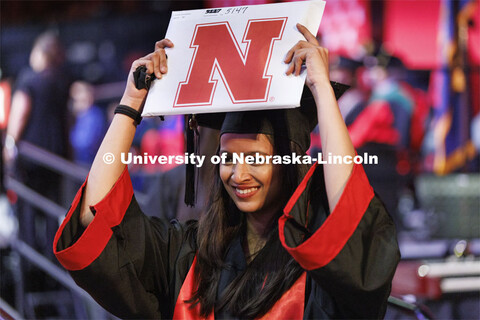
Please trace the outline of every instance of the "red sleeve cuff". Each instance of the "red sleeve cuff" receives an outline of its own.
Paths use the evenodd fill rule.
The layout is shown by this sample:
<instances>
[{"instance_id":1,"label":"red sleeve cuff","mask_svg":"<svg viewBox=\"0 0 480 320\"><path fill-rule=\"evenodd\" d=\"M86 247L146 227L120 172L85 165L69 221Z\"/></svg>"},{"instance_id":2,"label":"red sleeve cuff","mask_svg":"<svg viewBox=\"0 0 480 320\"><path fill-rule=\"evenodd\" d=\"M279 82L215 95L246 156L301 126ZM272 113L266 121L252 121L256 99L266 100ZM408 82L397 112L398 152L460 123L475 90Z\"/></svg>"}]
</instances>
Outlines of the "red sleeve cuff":
<instances>
[{"instance_id":1,"label":"red sleeve cuff","mask_svg":"<svg viewBox=\"0 0 480 320\"><path fill-rule=\"evenodd\" d=\"M335 258L345 245L356 229L369 205L370 202L375 195L362 166L358 164L354 165L351 175L339 200L336 206L319 229L309 238L304 242L294 248L290 247L286 244L284 230L286 221L292 218L289 214L298 199L305 189L308 181L317 167L317 162L309 171L287 204L284 210L284 214L279 220L279 234L281 242L286 249L304 269L309 270L317 269L326 265Z\"/></svg>"},{"instance_id":2,"label":"red sleeve cuff","mask_svg":"<svg viewBox=\"0 0 480 320\"><path fill-rule=\"evenodd\" d=\"M72 205L59 229L56 234L53 245L54 253L61 264L67 269L73 271L85 268L98 258L112 236L112 232L111 228L120 224L130 203L133 196L133 189L128 171L125 167L124 171L121 175L108 194L98 203L94 207L96 213L94 218L78 240L71 246L63 250L58 251L57 246L59 239L64 231L65 227L72 217L73 213L79 205L87 180L77 193L73 201Z\"/></svg>"}]
</instances>

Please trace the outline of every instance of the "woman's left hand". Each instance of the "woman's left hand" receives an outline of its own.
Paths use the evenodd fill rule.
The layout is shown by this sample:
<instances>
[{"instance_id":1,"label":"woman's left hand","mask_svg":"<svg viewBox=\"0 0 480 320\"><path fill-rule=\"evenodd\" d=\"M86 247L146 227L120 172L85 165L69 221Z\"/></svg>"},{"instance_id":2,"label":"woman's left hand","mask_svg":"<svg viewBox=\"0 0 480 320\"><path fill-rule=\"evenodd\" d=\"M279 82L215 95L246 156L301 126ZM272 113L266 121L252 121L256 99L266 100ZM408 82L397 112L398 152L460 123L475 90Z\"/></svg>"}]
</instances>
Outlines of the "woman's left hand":
<instances>
[{"instance_id":1,"label":"woman's left hand","mask_svg":"<svg viewBox=\"0 0 480 320\"><path fill-rule=\"evenodd\" d=\"M297 76L300 74L304 62L307 70L306 84L312 91L315 87L326 84L330 85L328 64L329 62L327 49L320 46L315 36L304 26L298 23L297 24L297 29L302 33L306 40L302 40L289 50L284 61L285 63L289 64L286 74L288 75L293 74Z\"/></svg>"},{"instance_id":2,"label":"woman's left hand","mask_svg":"<svg viewBox=\"0 0 480 320\"><path fill-rule=\"evenodd\" d=\"M284 63L289 63L286 75L292 74L299 75L302 68L302 64L305 64L307 71L306 83L314 96L317 107L317 117L319 121L319 127L322 149L322 154L329 154L354 157L355 151L352 144L344 121L339 110L332 86L331 87L329 79L328 56L328 50L320 46L314 35L303 25L297 23L297 29L302 33L306 40L300 41L288 52ZM330 164L328 163L323 165L325 183L329 207L333 209L337 204L344 190L353 168L353 164Z\"/></svg>"}]
</instances>

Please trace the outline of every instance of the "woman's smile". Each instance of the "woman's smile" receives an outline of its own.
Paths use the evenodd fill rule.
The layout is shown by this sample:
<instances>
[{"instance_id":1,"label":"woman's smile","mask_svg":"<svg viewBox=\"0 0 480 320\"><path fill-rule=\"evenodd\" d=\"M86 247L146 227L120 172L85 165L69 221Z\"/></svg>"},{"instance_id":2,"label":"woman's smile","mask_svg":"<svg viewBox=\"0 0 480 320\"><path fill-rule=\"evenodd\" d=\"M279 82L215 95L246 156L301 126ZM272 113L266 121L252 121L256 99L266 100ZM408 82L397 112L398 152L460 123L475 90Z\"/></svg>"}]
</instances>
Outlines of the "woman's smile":
<instances>
[{"instance_id":1,"label":"woman's smile","mask_svg":"<svg viewBox=\"0 0 480 320\"><path fill-rule=\"evenodd\" d=\"M235 189L235 193L237 197L244 199L254 196L258 191L260 187L256 187L238 186L231 186Z\"/></svg>"}]
</instances>

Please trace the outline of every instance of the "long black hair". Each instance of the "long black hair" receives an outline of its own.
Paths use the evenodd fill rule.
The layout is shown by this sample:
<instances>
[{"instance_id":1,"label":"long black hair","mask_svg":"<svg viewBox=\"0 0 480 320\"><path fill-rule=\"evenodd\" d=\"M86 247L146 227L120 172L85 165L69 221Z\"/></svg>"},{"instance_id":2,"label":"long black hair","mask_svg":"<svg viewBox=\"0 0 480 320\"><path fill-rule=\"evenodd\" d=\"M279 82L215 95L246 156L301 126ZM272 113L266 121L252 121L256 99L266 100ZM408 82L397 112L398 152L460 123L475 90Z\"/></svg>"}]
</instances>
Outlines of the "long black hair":
<instances>
[{"instance_id":1,"label":"long black hair","mask_svg":"<svg viewBox=\"0 0 480 320\"><path fill-rule=\"evenodd\" d=\"M224 261L227 249L235 237L245 236L246 224L245 214L239 211L224 187L219 175L218 165L215 169L215 177L206 212L202 216L199 222L197 235L198 243L197 263L194 271L198 282L198 287L191 300L187 301L193 305L200 304L200 314L206 318L213 310L219 311L224 310L233 315L240 318L253 318L260 317L270 310L273 306L301 275L303 270L282 246L278 236L278 223L274 224L268 232L268 238L265 245L250 263L244 272L240 273L225 289L219 299L217 299L217 289L219 284L221 271L225 266ZM305 165L284 165L281 173L283 177L284 192L280 200L284 206L309 168ZM274 146L276 154L285 155L293 153L300 154L304 153L298 145L284 138L267 136ZM281 209L277 215L277 219L282 215Z\"/></svg>"}]
</instances>

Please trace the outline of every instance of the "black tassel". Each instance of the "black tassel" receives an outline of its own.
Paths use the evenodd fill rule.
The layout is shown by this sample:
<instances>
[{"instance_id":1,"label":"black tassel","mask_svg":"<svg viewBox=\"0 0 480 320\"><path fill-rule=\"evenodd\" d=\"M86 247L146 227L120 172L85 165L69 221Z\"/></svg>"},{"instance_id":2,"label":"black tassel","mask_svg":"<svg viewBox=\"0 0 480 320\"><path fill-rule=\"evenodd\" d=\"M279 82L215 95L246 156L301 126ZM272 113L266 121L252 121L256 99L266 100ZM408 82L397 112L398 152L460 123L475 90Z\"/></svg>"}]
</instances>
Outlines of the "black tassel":
<instances>
[{"instance_id":1,"label":"black tassel","mask_svg":"<svg viewBox=\"0 0 480 320\"><path fill-rule=\"evenodd\" d=\"M191 163L187 163L186 166L185 194L184 201L187 206L194 207L195 203L195 165ZM186 137L187 143L186 151L188 155L189 155L195 152L195 139L196 121L193 115L189 115L186 122Z\"/></svg>"}]
</instances>

